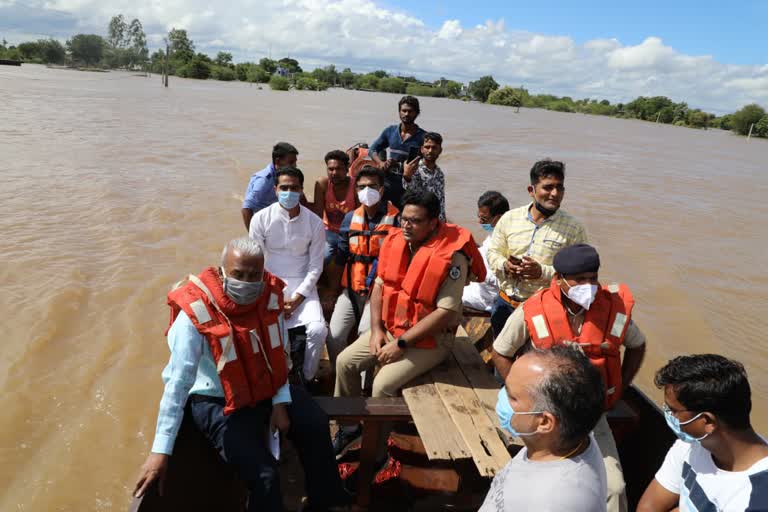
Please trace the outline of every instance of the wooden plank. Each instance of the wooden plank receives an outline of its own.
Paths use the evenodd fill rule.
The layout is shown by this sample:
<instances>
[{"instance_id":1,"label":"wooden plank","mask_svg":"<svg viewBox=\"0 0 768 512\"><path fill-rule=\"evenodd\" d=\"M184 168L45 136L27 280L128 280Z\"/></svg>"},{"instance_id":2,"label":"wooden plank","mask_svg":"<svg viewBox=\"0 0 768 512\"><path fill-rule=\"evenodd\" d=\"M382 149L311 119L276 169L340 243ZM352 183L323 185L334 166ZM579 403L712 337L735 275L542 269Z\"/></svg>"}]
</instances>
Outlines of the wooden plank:
<instances>
[{"instance_id":1,"label":"wooden plank","mask_svg":"<svg viewBox=\"0 0 768 512\"><path fill-rule=\"evenodd\" d=\"M437 390L428 375L424 375L414 381L402 390L402 394L410 410L413 419L425 448L429 460L454 460L471 458L471 454L466 444L451 421L447 421L449 415Z\"/></svg>"},{"instance_id":2,"label":"wooden plank","mask_svg":"<svg viewBox=\"0 0 768 512\"><path fill-rule=\"evenodd\" d=\"M483 476L492 477L508 463L510 458L505 445L501 440L497 432L496 425L489 417L485 411L485 407L462 372L452 354L445 363L432 370L431 374L437 390L454 424L467 445L479 472Z\"/></svg>"},{"instance_id":3,"label":"wooden plank","mask_svg":"<svg viewBox=\"0 0 768 512\"><path fill-rule=\"evenodd\" d=\"M360 397L325 397L315 396L314 399L326 413L330 417L334 419L386 421L395 421L407 419L411 416L408 406L403 398L397 397L368 398Z\"/></svg>"},{"instance_id":4,"label":"wooden plank","mask_svg":"<svg viewBox=\"0 0 768 512\"><path fill-rule=\"evenodd\" d=\"M358 469L359 475L357 502L358 507L365 509L369 507L371 498L371 483L374 476L377 450L380 441L381 431L381 423L377 421L364 421L363 426L360 462Z\"/></svg>"}]
</instances>

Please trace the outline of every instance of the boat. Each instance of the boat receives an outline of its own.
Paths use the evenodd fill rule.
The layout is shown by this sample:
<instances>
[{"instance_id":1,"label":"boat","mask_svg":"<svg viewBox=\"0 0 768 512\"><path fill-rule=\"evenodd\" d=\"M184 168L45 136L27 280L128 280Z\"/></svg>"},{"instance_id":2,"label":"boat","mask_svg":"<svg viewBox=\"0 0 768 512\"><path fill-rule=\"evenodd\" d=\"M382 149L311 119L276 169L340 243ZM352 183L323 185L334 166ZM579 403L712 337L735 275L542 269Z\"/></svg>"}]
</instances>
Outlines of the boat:
<instances>
[{"instance_id":1,"label":"boat","mask_svg":"<svg viewBox=\"0 0 768 512\"><path fill-rule=\"evenodd\" d=\"M374 485L371 510L387 510L403 505L410 510L477 510L485 496L491 481L480 476L471 460L466 464L430 463L412 424L395 431L390 439L390 455L400 461L402 469L397 480ZM185 414L170 462L162 497L153 486L142 499L133 499L130 512L165 512L178 510L240 512L245 509L246 489ZM607 414L616 441L624 473L630 510L634 510L640 498L662 463L676 437L667 426L661 409L637 387L631 386L616 407ZM280 469L285 502L299 503L303 491L301 467L295 454L284 446ZM483 355L492 340L487 318L470 312L464 323L469 339Z\"/></svg>"},{"instance_id":2,"label":"boat","mask_svg":"<svg viewBox=\"0 0 768 512\"><path fill-rule=\"evenodd\" d=\"M0 65L17 66L21 66L22 62L18 60L2 59L0 59Z\"/></svg>"}]
</instances>

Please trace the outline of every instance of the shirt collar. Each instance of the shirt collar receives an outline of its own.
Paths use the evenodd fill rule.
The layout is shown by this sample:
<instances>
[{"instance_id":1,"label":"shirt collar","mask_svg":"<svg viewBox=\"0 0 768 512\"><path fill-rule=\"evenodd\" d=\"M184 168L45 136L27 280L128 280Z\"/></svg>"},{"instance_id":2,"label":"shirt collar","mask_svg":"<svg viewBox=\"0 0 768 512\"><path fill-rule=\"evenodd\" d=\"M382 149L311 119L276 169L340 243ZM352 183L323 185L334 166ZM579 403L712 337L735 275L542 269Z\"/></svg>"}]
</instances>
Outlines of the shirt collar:
<instances>
[{"instance_id":1,"label":"shirt collar","mask_svg":"<svg viewBox=\"0 0 768 512\"><path fill-rule=\"evenodd\" d=\"M531 212L531 208L535 207L533 202L530 202L525 210L525 216L527 220L535 224L535 222L532 217ZM561 213L561 209L559 208L554 214L549 217L546 217L542 222L542 224L556 219Z\"/></svg>"},{"instance_id":2,"label":"shirt collar","mask_svg":"<svg viewBox=\"0 0 768 512\"><path fill-rule=\"evenodd\" d=\"M427 167L422 159L419 164L418 170L423 170L424 174L432 175L436 175L442 172L439 166L440 165L435 164L435 169L431 170Z\"/></svg>"}]
</instances>

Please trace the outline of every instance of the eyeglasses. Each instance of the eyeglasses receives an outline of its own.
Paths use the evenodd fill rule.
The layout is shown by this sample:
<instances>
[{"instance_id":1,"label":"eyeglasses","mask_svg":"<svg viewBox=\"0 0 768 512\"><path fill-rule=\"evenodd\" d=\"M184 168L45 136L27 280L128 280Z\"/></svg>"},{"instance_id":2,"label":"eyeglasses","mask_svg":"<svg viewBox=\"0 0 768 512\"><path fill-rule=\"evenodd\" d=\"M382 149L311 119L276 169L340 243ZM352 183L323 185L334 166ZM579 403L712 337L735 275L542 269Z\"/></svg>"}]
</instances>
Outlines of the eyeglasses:
<instances>
[{"instance_id":1,"label":"eyeglasses","mask_svg":"<svg viewBox=\"0 0 768 512\"><path fill-rule=\"evenodd\" d=\"M425 219L404 217L405 216L401 217L400 222L401 226L407 224L416 226L425 222Z\"/></svg>"}]
</instances>

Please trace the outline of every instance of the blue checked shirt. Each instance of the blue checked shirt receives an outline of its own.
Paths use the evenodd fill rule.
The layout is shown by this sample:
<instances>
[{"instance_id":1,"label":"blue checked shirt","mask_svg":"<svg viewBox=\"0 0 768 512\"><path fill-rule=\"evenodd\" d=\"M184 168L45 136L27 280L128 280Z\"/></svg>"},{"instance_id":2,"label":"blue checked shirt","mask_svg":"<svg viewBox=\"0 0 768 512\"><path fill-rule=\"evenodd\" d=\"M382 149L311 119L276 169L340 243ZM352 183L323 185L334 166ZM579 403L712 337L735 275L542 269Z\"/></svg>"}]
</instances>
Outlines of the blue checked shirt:
<instances>
[{"instance_id":1,"label":"blue checked shirt","mask_svg":"<svg viewBox=\"0 0 768 512\"><path fill-rule=\"evenodd\" d=\"M190 393L224 398L224 393L209 346L205 339L197 330L187 315L181 311L168 332L167 340L171 353L169 362L162 372L162 376L165 386L160 403L155 436L151 451L155 453L171 454L183 417L185 404ZM292 402L289 386L286 382L272 399L273 404ZM289 342L288 334L281 314L279 322L283 332L284 350Z\"/></svg>"}]
</instances>

